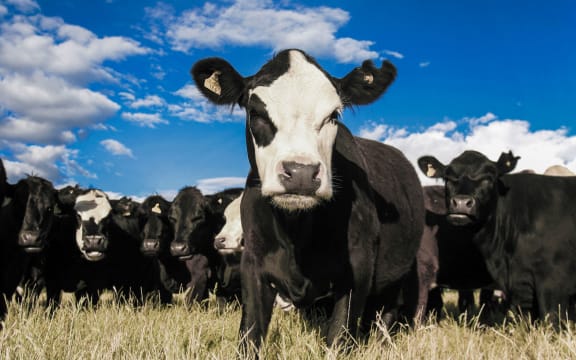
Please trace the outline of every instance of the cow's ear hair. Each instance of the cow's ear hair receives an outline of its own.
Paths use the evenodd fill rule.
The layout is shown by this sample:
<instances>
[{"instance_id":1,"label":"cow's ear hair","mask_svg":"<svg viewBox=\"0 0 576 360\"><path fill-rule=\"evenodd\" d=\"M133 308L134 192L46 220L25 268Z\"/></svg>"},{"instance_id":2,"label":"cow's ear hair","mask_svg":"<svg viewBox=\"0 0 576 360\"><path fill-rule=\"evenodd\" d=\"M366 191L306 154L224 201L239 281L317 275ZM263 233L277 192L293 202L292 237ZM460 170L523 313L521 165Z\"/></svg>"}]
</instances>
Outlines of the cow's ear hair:
<instances>
[{"instance_id":1,"label":"cow's ear hair","mask_svg":"<svg viewBox=\"0 0 576 360\"><path fill-rule=\"evenodd\" d=\"M198 88L202 94L212 102L218 105L233 105L239 102L244 90L245 83L244 79L226 60L219 58L206 58L195 63L191 70L191 74Z\"/></svg>"},{"instance_id":2,"label":"cow's ear hair","mask_svg":"<svg viewBox=\"0 0 576 360\"><path fill-rule=\"evenodd\" d=\"M497 164L498 171L500 175L508 173L513 170L516 166L517 163L520 158L519 156L514 156L511 150L507 153L501 153L501 154L496 164Z\"/></svg>"},{"instance_id":3,"label":"cow's ear hair","mask_svg":"<svg viewBox=\"0 0 576 360\"><path fill-rule=\"evenodd\" d=\"M434 157L432 156L423 156L418 159L418 165L420 169L424 174L426 176L430 178L441 178L443 177L446 166Z\"/></svg>"},{"instance_id":4,"label":"cow's ear hair","mask_svg":"<svg viewBox=\"0 0 576 360\"><path fill-rule=\"evenodd\" d=\"M387 60L383 62L380 70L375 66L371 60L365 60L361 66L354 69L347 75L341 79L336 80L339 84L343 101L345 105L363 105L371 103L378 99L395 79L397 72L395 66Z\"/></svg>"}]
</instances>

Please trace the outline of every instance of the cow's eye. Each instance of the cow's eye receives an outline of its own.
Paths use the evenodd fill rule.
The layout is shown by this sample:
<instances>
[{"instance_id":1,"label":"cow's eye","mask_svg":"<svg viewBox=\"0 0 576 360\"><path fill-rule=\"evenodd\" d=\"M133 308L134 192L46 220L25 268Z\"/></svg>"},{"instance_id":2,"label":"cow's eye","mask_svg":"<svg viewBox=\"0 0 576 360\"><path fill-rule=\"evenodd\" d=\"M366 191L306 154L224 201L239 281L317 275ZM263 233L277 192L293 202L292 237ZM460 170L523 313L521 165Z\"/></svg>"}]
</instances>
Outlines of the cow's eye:
<instances>
[{"instance_id":1,"label":"cow's eye","mask_svg":"<svg viewBox=\"0 0 576 360\"><path fill-rule=\"evenodd\" d=\"M274 138L277 131L276 127L268 117L257 112L253 110L249 114L249 124L251 132L256 143L260 147L264 147L270 144Z\"/></svg>"},{"instance_id":2,"label":"cow's eye","mask_svg":"<svg viewBox=\"0 0 576 360\"><path fill-rule=\"evenodd\" d=\"M336 110L333 112L326 118L321 122L317 129L317 131L320 131L325 125L330 124L336 124L336 123L340 118L340 114L339 110Z\"/></svg>"}]
</instances>

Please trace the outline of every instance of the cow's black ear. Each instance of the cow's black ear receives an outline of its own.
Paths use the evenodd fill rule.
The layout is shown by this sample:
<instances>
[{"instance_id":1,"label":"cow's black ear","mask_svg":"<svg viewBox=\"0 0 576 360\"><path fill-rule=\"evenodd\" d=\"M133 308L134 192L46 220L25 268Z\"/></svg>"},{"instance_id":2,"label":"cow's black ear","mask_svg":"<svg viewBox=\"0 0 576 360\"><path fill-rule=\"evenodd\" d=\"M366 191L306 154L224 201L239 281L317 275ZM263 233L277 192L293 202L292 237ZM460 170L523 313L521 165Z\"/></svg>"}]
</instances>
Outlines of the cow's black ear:
<instances>
[{"instance_id":1,"label":"cow's black ear","mask_svg":"<svg viewBox=\"0 0 576 360\"><path fill-rule=\"evenodd\" d=\"M502 152L497 162L497 166L499 174L504 174L508 173L513 170L516 166L517 163L520 158L519 156L514 156L511 150L507 153Z\"/></svg>"},{"instance_id":2,"label":"cow's black ear","mask_svg":"<svg viewBox=\"0 0 576 360\"><path fill-rule=\"evenodd\" d=\"M356 68L343 78L338 80L342 94L342 99L345 105L362 105L371 103L380 97L394 80L397 73L395 66L390 61L384 61L380 69L374 66L372 60L365 60L361 66Z\"/></svg>"},{"instance_id":3,"label":"cow's black ear","mask_svg":"<svg viewBox=\"0 0 576 360\"><path fill-rule=\"evenodd\" d=\"M217 105L233 105L239 102L245 86L244 78L225 60L220 58L206 58L195 63L191 70L191 74L195 82L197 87L204 96Z\"/></svg>"},{"instance_id":4,"label":"cow's black ear","mask_svg":"<svg viewBox=\"0 0 576 360\"><path fill-rule=\"evenodd\" d=\"M442 178L444 174L445 168L446 166L434 157L432 156L423 156L418 159L418 165L420 169L427 177L432 178Z\"/></svg>"}]
</instances>

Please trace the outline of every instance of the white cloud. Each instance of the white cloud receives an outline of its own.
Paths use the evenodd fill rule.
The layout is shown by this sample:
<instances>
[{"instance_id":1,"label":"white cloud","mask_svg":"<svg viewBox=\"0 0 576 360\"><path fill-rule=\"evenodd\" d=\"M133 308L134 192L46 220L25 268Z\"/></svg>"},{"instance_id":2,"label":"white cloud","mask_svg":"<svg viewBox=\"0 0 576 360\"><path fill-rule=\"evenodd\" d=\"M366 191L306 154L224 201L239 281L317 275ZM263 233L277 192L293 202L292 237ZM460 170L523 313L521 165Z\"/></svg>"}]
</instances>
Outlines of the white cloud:
<instances>
[{"instance_id":1,"label":"white cloud","mask_svg":"<svg viewBox=\"0 0 576 360\"><path fill-rule=\"evenodd\" d=\"M221 177L217 178L204 179L197 181L196 187L204 194L212 194L223 190L228 188L239 187L245 187L246 177Z\"/></svg>"},{"instance_id":2,"label":"white cloud","mask_svg":"<svg viewBox=\"0 0 576 360\"><path fill-rule=\"evenodd\" d=\"M96 176L78 164L76 160L79 151L70 149L62 145L55 146L51 145L44 146L34 145L27 146L20 143L9 143L8 146L14 154L14 160L4 159L4 162L9 181L14 182L28 175L35 175L40 176L52 181L54 183L58 182L69 181L73 176L80 175L90 178L95 178Z\"/></svg>"},{"instance_id":3,"label":"white cloud","mask_svg":"<svg viewBox=\"0 0 576 360\"><path fill-rule=\"evenodd\" d=\"M188 100L182 103L169 105L168 109L171 115L179 118L185 121L193 121L202 123L219 122L237 122L245 120L245 111L238 107L231 108L224 106L218 107L207 100L194 85L188 84L175 92L174 94Z\"/></svg>"},{"instance_id":4,"label":"white cloud","mask_svg":"<svg viewBox=\"0 0 576 360\"><path fill-rule=\"evenodd\" d=\"M446 164L465 150L478 150L494 161L498 159L500 153L512 150L514 154L521 157L516 170L531 169L541 174L549 165L560 164L576 171L576 136L569 136L567 129L563 128L552 130L531 130L529 122L525 120L511 119L499 119L491 112L477 118L465 118L457 122L449 120L445 120L421 131L412 132L401 128L392 128L385 125L371 122L359 132L361 136L379 140L396 147L403 151L409 160L416 166L418 158L424 155L433 155ZM438 183L423 176L418 169L420 178L424 184Z\"/></svg>"},{"instance_id":5,"label":"white cloud","mask_svg":"<svg viewBox=\"0 0 576 360\"><path fill-rule=\"evenodd\" d=\"M1 3L0 6L0 17L2 17L8 13L8 9L4 6Z\"/></svg>"},{"instance_id":6,"label":"white cloud","mask_svg":"<svg viewBox=\"0 0 576 360\"><path fill-rule=\"evenodd\" d=\"M7 4L13 5L14 6L19 10L25 12L33 11L34 10L39 9L39 6L36 1L32 0L5 0Z\"/></svg>"},{"instance_id":7,"label":"white cloud","mask_svg":"<svg viewBox=\"0 0 576 360\"><path fill-rule=\"evenodd\" d=\"M405 56L401 53L396 51L388 50L384 50L384 54L391 56L398 59L403 59L404 57Z\"/></svg>"},{"instance_id":8,"label":"white cloud","mask_svg":"<svg viewBox=\"0 0 576 360\"><path fill-rule=\"evenodd\" d=\"M138 126L152 128L156 128L156 125L161 124L168 124L169 122L161 117L161 115L156 113L155 114L143 113L132 113L124 112L122 114L122 118L127 121L132 122L138 125Z\"/></svg>"},{"instance_id":9,"label":"white cloud","mask_svg":"<svg viewBox=\"0 0 576 360\"><path fill-rule=\"evenodd\" d=\"M132 150L130 149L120 142L116 140L112 139L105 139L107 140L102 140L100 143L107 151L114 155L122 155L127 156L133 158L134 156Z\"/></svg>"},{"instance_id":10,"label":"white cloud","mask_svg":"<svg viewBox=\"0 0 576 360\"><path fill-rule=\"evenodd\" d=\"M424 61L419 63L419 67L424 68L428 67L431 63L428 61Z\"/></svg>"},{"instance_id":11,"label":"white cloud","mask_svg":"<svg viewBox=\"0 0 576 360\"><path fill-rule=\"evenodd\" d=\"M369 48L375 44L371 41L336 37L337 31L351 19L349 13L341 9L327 7L283 6L270 0L235 0L231 5L221 6L211 3L176 14L164 4L147 10L149 17L153 20L163 22L166 29L166 38L174 50L186 52L194 48L221 48L225 46L260 46L270 48L275 51L288 48L300 48L315 56L335 58L339 62L359 62L369 58L379 58L379 53ZM157 39L162 36L156 26L152 26L150 37Z\"/></svg>"},{"instance_id":12,"label":"white cloud","mask_svg":"<svg viewBox=\"0 0 576 360\"><path fill-rule=\"evenodd\" d=\"M142 99L134 99L134 100L130 105L131 108L136 108L134 109L145 107L158 107L163 106L166 104L165 100L160 97L156 95L149 95Z\"/></svg>"}]
</instances>

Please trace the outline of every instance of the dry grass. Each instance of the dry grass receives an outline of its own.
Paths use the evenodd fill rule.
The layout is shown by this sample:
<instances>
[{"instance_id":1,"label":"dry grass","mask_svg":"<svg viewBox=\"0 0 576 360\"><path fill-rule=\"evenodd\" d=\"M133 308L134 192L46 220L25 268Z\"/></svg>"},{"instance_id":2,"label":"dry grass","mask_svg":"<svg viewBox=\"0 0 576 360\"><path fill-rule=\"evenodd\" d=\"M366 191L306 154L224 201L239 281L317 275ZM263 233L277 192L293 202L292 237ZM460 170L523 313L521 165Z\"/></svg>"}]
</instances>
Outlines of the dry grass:
<instances>
[{"instance_id":1,"label":"dry grass","mask_svg":"<svg viewBox=\"0 0 576 360\"><path fill-rule=\"evenodd\" d=\"M116 304L107 296L96 309L83 309L76 306L70 297L66 297L60 309L51 315L39 305L28 311L24 305L11 303L4 330L0 331L0 359L185 359L229 359L237 357L237 333L240 316L239 307L232 305L222 310L217 309L214 299L188 310L178 301L171 307L159 307L149 304L137 309L130 306ZM576 359L576 335L573 327L558 333L546 326L534 326L521 319L513 318L500 326L488 327L480 324L477 316L461 316L456 318L449 315L439 323L430 321L419 329L401 329L392 338L385 332L375 329L369 339L358 344L349 351L326 348L317 327L304 322L297 313L275 311L266 343L261 353L263 359L422 359ZM455 305L448 303L448 313Z\"/></svg>"}]
</instances>

